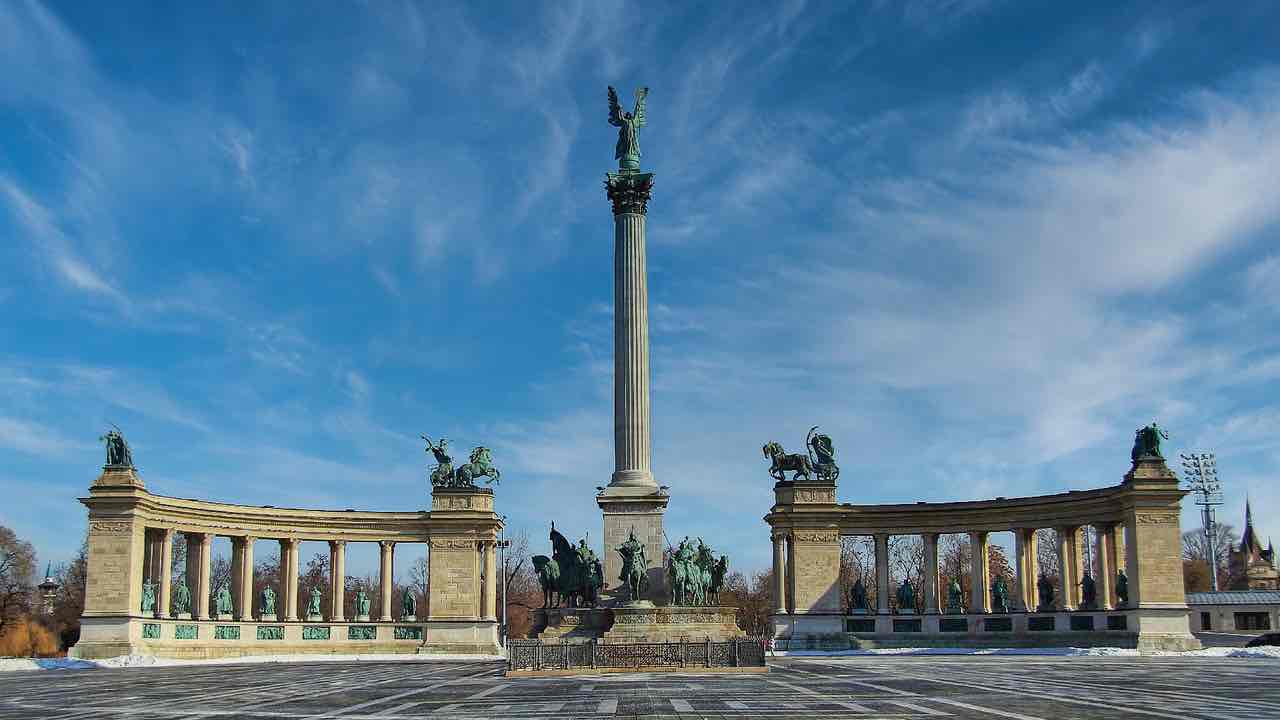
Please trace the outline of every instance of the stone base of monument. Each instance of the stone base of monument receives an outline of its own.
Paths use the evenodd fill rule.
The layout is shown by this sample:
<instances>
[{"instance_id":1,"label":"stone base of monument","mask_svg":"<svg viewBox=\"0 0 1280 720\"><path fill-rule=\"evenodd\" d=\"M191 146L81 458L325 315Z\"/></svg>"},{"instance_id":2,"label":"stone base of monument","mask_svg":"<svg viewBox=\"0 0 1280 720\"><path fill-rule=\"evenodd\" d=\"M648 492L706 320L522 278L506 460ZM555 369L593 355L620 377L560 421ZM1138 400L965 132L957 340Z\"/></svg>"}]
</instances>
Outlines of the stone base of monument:
<instances>
[{"instance_id":1,"label":"stone base of monument","mask_svg":"<svg viewBox=\"0 0 1280 720\"><path fill-rule=\"evenodd\" d=\"M1005 614L956 612L915 614L836 615L832 614L776 614L771 616L775 650L816 650L939 647L991 648L1108 647L1136 649L1144 653L1160 651L1183 651L1199 649L1201 643L1186 629L1186 611L1179 608L1142 607L1135 609L1085 611L1013 612Z\"/></svg>"},{"instance_id":2,"label":"stone base of monument","mask_svg":"<svg viewBox=\"0 0 1280 720\"><path fill-rule=\"evenodd\" d=\"M544 641L561 640L571 642L599 641L605 643L619 643L705 641L721 642L744 637L745 633L736 624L736 608L711 606L701 607L657 606L643 602L608 608L562 608L540 609L534 612L534 637Z\"/></svg>"},{"instance_id":3,"label":"stone base of monument","mask_svg":"<svg viewBox=\"0 0 1280 720\"><path fill-rule=\"evenodd\" d=\"M400 618L400 622L404 622L408 623L411 622L415 622L417 619L415 615L406 615Z\"/></svg>"},{"instance_id":4,"label":"stone base of monument","mask_svg":"<svg viewBox=\"0 0 1280 720\"><path fill-rule=\"evenodd\" d=\"M533 636L543 640L557 640L582 641L600 639L613 623L612 611L607 608L545 608L534 611Z\"/></svg>"},{"instance_id":5,"label":"stone base of monument","mask_svg":"<svg viewBox=\"0 0 1280 720\"><path fill-rule=\"evenodd\" d=\"M263 614L259 616L259 622L278 622L278 614Z\"/></svg>"},{"instance_id":6,"label":"stone base of monument","mask_svg":"<svg viewBox=\"0 0 1280 720\"><path fill-rule=\"evenodd\" d=\"M358 622L370 622L370 616L366 614L358 615L353 619Z\"/></svg>"},{"instance_id":7,"label":"stone base of monument","mask_svg":"<svg viewBox=\"0 0 1280 720\"><path fill-rule=\"evenodd\" d=\"M307 622L320 622L324 620L323 616L320 614L309 614L305 617Z\"/></svg>"},{"instance_id":8,"label":"stone base of monument","mask_svg":"<svg viewBox=\"0 0 1280 720\"><path fill-rule=\"evenodd\" d=\"M625 606L613 608L613 625L602 637L600 641L608 643L701 641L709 639L714 642L722 642L745 637L745 633L736 625L736 608L711 606L699 607L682 607L678 606L652 607Z\"/></svg>"},{"instance_id":9,"label":"stone base of monument","mask_svg":"<svg viewBox=\"0 0 1280 720\"><path fill-rule=\"evenodd\" d=\"M457 654L498 656L503 653L498 642L496 621L484 620L353 623L318 621L231 621L168 619L114 616L83 618L80 641L68 652L71 657L83 659L103 659L127 655L137 655L184 659L214 659L274 655L331 654L367 655L372 654Z\"/></svg>"}]
</instances>

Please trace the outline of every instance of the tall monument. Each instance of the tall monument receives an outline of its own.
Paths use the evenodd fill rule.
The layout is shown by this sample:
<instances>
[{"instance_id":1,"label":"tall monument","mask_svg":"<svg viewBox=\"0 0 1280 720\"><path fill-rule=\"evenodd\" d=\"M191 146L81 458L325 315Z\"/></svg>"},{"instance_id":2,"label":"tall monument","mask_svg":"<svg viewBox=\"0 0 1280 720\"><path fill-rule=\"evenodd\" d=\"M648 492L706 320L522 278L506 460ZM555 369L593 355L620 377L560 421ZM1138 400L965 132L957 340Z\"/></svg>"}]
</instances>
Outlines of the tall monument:
<instances>
[{"instance_id":1,"label":"tall monument","mask_svg":"<svg viewBox=\"0 0 1280 720\"><path fill-rule=\"evenodd\" d=\"M654 175L640 170L639 129L645 125L645 101L648 88L638 89L633 112L623 112L613 87L609 87L610 123L620 129L615 155L620 170L607 173L605 185L614 215L614 321L615 325L614 420L615 470L609 484L596 497L604 516L604 580L607 592L621 587L622 558L615 549L623 545L632 533L643 544L650 563L647 597L660 600L666 596L661 558L664 550L663 516L670 497L656 484L651 471L648 311L645 226L647 207Z\"/></svg>"}]
</instances>

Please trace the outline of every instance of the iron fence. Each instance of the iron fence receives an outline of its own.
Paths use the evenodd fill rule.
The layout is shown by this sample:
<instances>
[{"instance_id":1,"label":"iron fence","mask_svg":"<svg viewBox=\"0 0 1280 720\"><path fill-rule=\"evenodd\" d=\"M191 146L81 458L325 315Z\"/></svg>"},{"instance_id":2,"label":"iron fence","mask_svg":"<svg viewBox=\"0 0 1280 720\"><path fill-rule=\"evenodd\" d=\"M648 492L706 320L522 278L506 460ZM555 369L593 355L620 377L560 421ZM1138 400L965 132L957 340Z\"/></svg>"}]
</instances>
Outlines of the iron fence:
<instances>
[{"instance_id":1,"label":"iron fence","mask_svg":"<svg viewBox=\"0 0 1280 720\"><path fill-rule=\"evenodd\" d=\"M572 643L563 640L559 642L544 642L540 640L510 640L507 647L508 669L519 671L632 668L667 668L765 667L765 649L763 643L746 638L721 642L693 641L642 643L600 643L594 640Z\"/></svg>"}]
</instances>

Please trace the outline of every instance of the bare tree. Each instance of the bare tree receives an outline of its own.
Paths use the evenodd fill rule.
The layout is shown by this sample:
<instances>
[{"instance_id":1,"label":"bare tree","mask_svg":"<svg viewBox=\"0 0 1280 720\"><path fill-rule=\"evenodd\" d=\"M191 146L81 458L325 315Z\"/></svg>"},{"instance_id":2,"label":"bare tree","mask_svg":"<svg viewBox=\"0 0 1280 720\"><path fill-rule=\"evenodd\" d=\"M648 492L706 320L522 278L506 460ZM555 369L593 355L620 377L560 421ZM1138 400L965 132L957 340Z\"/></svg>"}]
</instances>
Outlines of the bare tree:
<instances>
[{"instance_id":1,"label":"bare tree","mask_svg":"<svg viewBox=\"0 0 1280 720\"><path fill-rule=\"evenodd\" d=\"M1047 578L1051 581L1056 582L1060 574L1058 551L1059 535L1055 529L1042 528L1035 531L1037 547L1037 565L1039 577Z\"/></svg>"},{"instance_id":2,"label":"bare tree","mask_svg":"<svg viewBox=\"0 0 1280 720\"><path fill-rule=\"evenodd\" d=\"M901 584L901 580L905 579L910 582L914 590L914 610L918 613L924 612L924 580L923 576L924 564L924 543L919 535L901 535L889 537L888 545L891 592L891 597L896 606L896 586Z\"/></svg>"},{"instance_id":3,"label":"bare tree","mask_svg":"<svg viewBox=\"0 0 1280 720\"><path fill-rule=\"evenodd\" d=\"M84 608L87 571L87 535L76 556L71 562L58 566L54 574L59 586L54 603L53 623L55 632L58 634L62 648L68 648L78 642L80 631L80 619Z\"/></svg>"},{"instance_id":4,"label":"bare tree","mask_svg":"<svg viewBox=\"0 0 1280 720\"><path fill-rule=\"evenodd\" d=\"M839 581L841 585L841 593L846 607L851 606L851 593L854 585L860 578L866 588L868 601L874 608L877 601L877 592L875 576L875 548L873 538L866 536L842 536ZM772 569L768 573L772 578Z\"/></svg>"},{"instance_id":5,"label":"bare tree","mask_svg":"<svg viewBox=\"0 0 1280 720\"><path fill-rule=\"evenodd\" d=\"M1239 537L1231 524L1220 523L1218 527L1218 533L1215 550L1216 549L1219 586L1223 588L1231 587L1232 581L1238 579L1231 576L1230 560L1232 552L1239 544ZM1185 562L1200 562L1203 566L1205 579L1209 577L1208 570L1210 557L1209 544L1202 529L1195 529L1182 533L1182 557Z\"/></svg>"},{"instance_id":6,"label":"bare tree","mask_svg":"<svg viewBox=\"0 0 1280 720\"><path fill-rule=\"evenodd\" d=\"M29 610L29 602L33 591L35 567L35 551L31 544L18 538L12 530L0 525L0 634L4 633L7 625Z\"/></svg>"},{"instance_id":7,"label":"bare tree","mask_svg":"<svg viewBox=\"0 0 1280 720\"><path fill-rule=\"evenodd\" d=\"M408 586L416 596L417 605L421 610L418 615L425 615L428 609L429 587L429 567L427 558L420 555L410 564Z\"/></svg>"}]
</instances>

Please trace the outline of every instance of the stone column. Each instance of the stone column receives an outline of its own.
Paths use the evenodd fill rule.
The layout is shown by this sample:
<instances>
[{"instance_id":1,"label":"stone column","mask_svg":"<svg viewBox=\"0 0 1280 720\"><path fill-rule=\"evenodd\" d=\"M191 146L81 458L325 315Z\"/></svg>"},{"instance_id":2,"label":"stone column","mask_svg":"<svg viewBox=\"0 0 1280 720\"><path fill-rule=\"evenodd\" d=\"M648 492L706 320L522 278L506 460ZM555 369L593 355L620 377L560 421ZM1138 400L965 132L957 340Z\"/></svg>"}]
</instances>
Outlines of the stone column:
<instances>
[{"instance_id":1,"label":"stone column","mask_svg":"<svg viewBox=\"0 0 1280 720\"><path fill-rule=\"evenodd\" d=\"M632 530L645 547L648 558L660 558L665 545L662 519L670 497L658 486L651 472L650 384L646 247L646 213L653 174L626 171L607 175L606 185L614 216L615 227L614 270L614 438L615 470L607 487L596 496L604 519L603 558L605 589L617 588L622 559L614 549L625 542ZM648 573L650 598L665 597L666 577L656 562Z\"/></svg>"},{"instance_id":2,"label":"stone column","mask_svg":"<svg viewBox=\"0 0 1280 720\"><path fill-rule=\"evenodd\" d=\"M1038 609L1039 600L1038 595L1039 570L1038 549L1038 536L1035 528L1026 528L1026 540L1024 544L1027 580L1025 584L1026 598L1026 608L1030 612Z\"/></svg>"},{"instance_id":3,"label":"stone column","mask_svg":"<svg viewBox=\"0 0 1280 720\"><path fill-rule=\"evenodd\" d=\"M924 613L929 614L936 614L940 613L938 585L938 565L937 552L939 535L935 533L924 533L922 539L924 552L923 563L923 577Z\"/></svg>"},{"instance_id":4,"label":"stone column","mask_svg":"<svg viewBox=\"0 0 1280 720\"><path fill-rule=\"evenodd\" d=\"M876 562L877 601L877 613L887 615L890 611L890 598L888 552L888 535L882 533L874 535Z\"/></svg>"},{"instance_id":5,"label":"stone column","mask_svg":"<svg viewBox=\"0 0 1280 720\"><path fill-rule=\"evenodd\" d=\"M393 620L392 610L393 604L393 555L395 543L391 541L380 541L380 615L379 620L383 622L389 622Z\"/></svg>"},{"instance_id":6,"label":"stone column","mask_svg":"<svg viewBox=\"0 0 1280 720\"><path fill-rule=\"evenodd\" d=\"M1073 566L1072 571L1074 583L1074 604L1078 609L1082 602L1083 596L1082 582L1085 569L1084 554L1085 545L1087 541L1087 534L1083 526L1075 528L1072 537L1072 550Z\"/></svg>"},{"instance_id":7,"label":"stone column","mask_svg":"<svg viewBox=\"0 0 1280 720\"><path fill-rule=\"evenodd\" d=\"M497 592L498 582L496 566L496 543L492 540L485 540L484 545L484 619L497 620Z\"/></svg>"},{"instance_id":8,"label":"stone column","mask_svg":"<svg viewBox=\"0 0 1280 720\"><path fill-rule=\"evenodd\" d=\"M987 613L991 612L990 601L989 553L989 535L986 531L969 532L971 555L971 586L970 609L972 613Z\"/></svg>"},{"instance_id":9,"label":"stone column","mask_svg":"<svg viewBox=\"0 0 1280 720\"><path fill-rule=\"evenodd\" d=\"M330 574L331 608L329 622L341 622L345 620L344 611L345 589L345 540L334 540L329 542L331 551Z\"/></svg>"},{"instance_id":10,"label":"stone column","mask_svg":"<svg viewBox=\"0 0 1280 720\"><path fill-rule=\"evenodd\" d=\"M1057 529L1058 535L1058 551L1060 588L1058 600L1058 610L1063 611L1072 611L1076 609L1074 567L1075 562L1074 541L1076 527L1061 527Z\"/></svg>"},{"instance_id":11,"label":"stone column","mask_svg":"<svg viewBox=\"0 0 1280 720\"><path fill-rule=\"evenodd\" d=\"M1110 611L1117 605L1114 593L1115 560L1114 555L1114 524L1106 523L1104 524L1095 524L1096 541L1095 552L1095 569L1094 578L1099 609Z\"/></svg>"},{"instance_id":12,"label":"stone column","mask_svg":"<svg viewBox=\"0 0 1280 720\"><path fill-rule=\"evenodd\" d=\"M170 617L172 586L172 544L174 529L166 528L160 531L162 545L160 549L160 572L157 602L157 617L165 618Z\"/></svg>"},{"instance_id":13,"label":"stone column","mask_svg":"<svg viewBox=\"0 0 1280 720\"><path fill-rule=\"evenodd\" d=\"M232 616L236 619L242 619L243 598L243 551L244 545L241 537L231 537L232 549L230 590L232 597Z\"/></svg>"},{"instance_id":14,"label":"stone column","mask_svg":"<svg viewBox=\"0 0 1280 720\"><path fill-rule=\"evenodd\" d=\"M211 580L211 554L213 535L208 533L201 533L200 536L198 565L199 583L199 591L197 595L193 590L193 598L196 609L195 617L201 620L210 620Z\"/></svg>"},{"instance_id":15,"label":"stone column","mask_svg":"<svg viewBox=\"0 0 1280 720\"><path fill-rule=\"evenodd\" d=\"M1011 610L1015 612L1028 611L1027 599L1028 595L1027 584L1028 575L1027 568L1027 528L1013 528L1015 543L1014 555L1015 583L1011 599Z\"/></svg>"},{"instance_id":16,"label":"stone column","mask_svg":"<svg viewBox=\"0 0 1280 720\"><path fill-rule=\"evenodd\" d=\"M786 592L786 575L784 545L786 536L776 533L772 535L773 553L773 613L778 614L787 613Z\"/></svg>"},{"instance_id":17,"label":"stone column","mask_svg":"<svg viewBox=\"0 0 1280 720\"><path fill-rule=\"evenodd\" d=\"M242 548L241 552L239 577L240 585L239 595L240 599L236 607L239 619L243 621L253 621L254 555L254 537L246 537L241 539Z\"/></svg>"},{"instance_id":18,"label":"stone column","mask_svg":"<svg viewBox=\"0 0 1280 720\"><path fill-rule=\"evenodd\" d=\"M299 620L298 605L299 541L295 539L282 539L280 542L282 563L280 597L284 605L283 619L287 621L295 621Z\"/></svg>"},{"instance_id":19,"label":"stone column","mask_svg":"<svg viewBox=\"0 0 1280 720\"><path fill-rule=\"evenodd\" d=\"M795 564L796 542L793 534L788 534L787 538L786 567L786 608L787 612L794 612L796 607L796 579Z\"/></svg>"}]
</instances>

